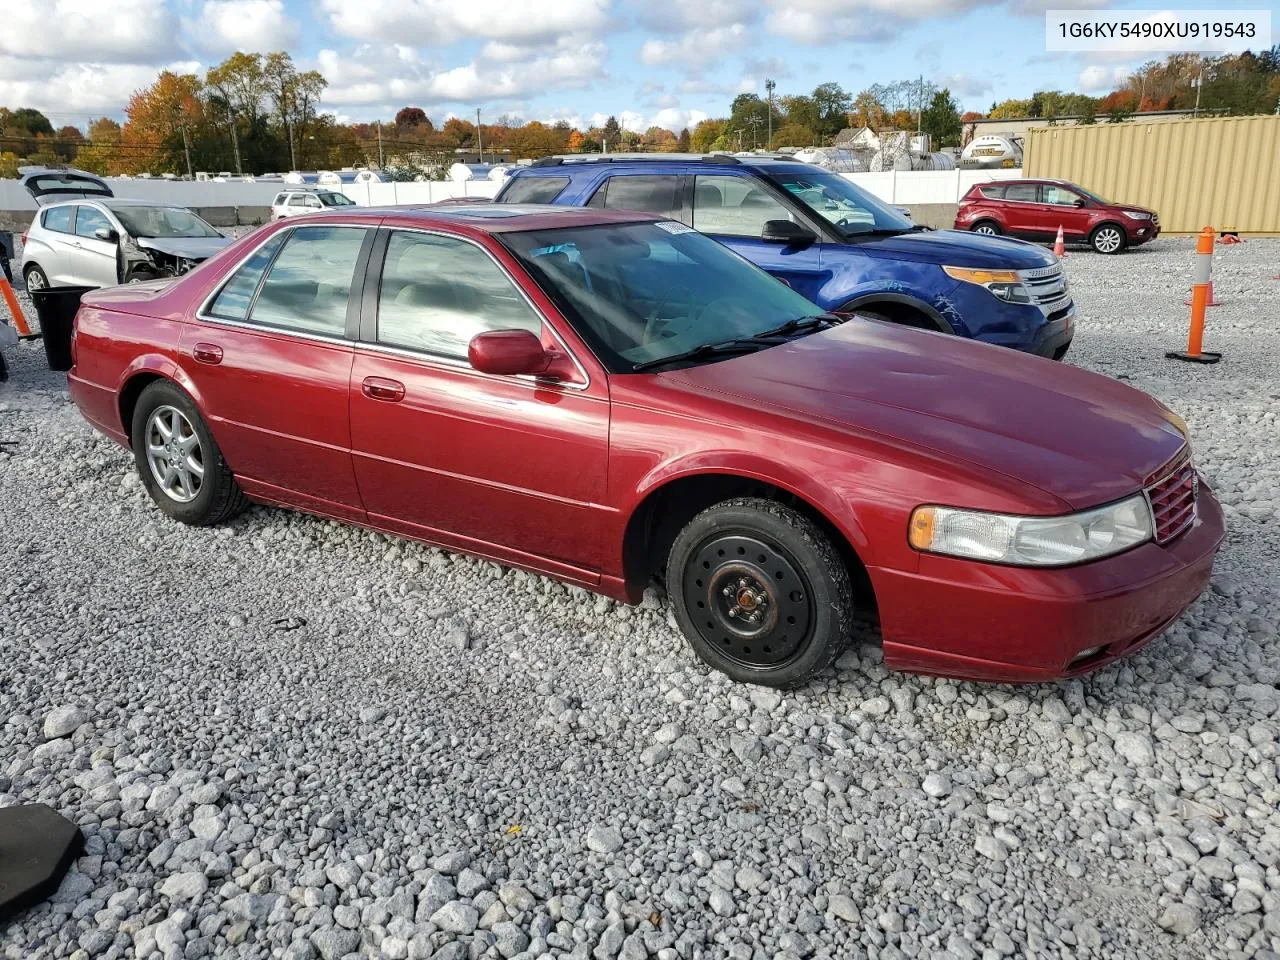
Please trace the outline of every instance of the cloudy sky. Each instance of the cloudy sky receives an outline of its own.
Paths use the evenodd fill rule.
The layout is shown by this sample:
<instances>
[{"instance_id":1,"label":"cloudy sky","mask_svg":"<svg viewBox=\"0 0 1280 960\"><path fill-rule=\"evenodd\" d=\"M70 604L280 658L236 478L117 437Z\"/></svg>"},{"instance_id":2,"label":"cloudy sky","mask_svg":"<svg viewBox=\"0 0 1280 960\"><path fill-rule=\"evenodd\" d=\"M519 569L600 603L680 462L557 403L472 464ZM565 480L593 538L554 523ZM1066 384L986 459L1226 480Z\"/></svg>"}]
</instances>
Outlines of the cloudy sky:
<instances>
[{"instance_id":1,"label":"cloudy sky","mask_svg":"<svg viewBox=\"0 0 1280 960\"><path fill-rule=\"evenodd\" d=\"M654 123L676 129L710 115L723 115L736 93L762 90L766 75L777 80L777 93L806 92L822 81L837 81L849 90L920 75L951 88L966 109L985 109L995 100L1053 87L1105 93L1138 60L1044 53L1044 8L1101 6L1096 0L663 0L39 0L9 0L0 37L0 105L38 107L56 123L84 124L90 116L119 116L130 93L150 83L160 68L199 71L234 51L288 50L304 66L319 68L329 82L323 106L343 119L388 119L404 104L421 105L438 124L451 114L471 116L479 105L489 121L504 113L585 126L611 112L634 130Z\"/></svg>"}]
</instances>

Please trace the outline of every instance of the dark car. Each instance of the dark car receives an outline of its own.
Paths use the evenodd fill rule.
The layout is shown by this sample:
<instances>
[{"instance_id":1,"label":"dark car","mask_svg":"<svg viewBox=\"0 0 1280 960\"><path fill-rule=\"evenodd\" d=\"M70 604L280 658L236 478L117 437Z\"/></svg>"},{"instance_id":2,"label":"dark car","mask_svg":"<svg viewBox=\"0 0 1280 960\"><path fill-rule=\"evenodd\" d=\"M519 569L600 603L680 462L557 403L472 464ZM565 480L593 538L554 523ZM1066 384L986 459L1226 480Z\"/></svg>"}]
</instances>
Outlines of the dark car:
<instances>
[{"instance_id":1,"label":"dark car","mask_svg":"<svg viewBox=\"0 0 1280 960\"><path fill-rule=\"evenodd\" d=\"M1005 235L1043 242L1055 240L1060 227L1067 243L1089 244L1098 253L1114 254L1155 239L1161 230L1156 211L1131 205L1111 203L1075 184L1060 180L1038 180L1020 179L999 181L974 185L961 200L954 228L986 235Z\"/></svg>"},{"instance_id":2,"label":"dark car","mask_svg":"<svg viewBox=\"0 0 1280 960\"><path fill-rule=\"evenodd\" d=\"M1184 423L1152 397L1116 381L1066 365L870 319L829 315L716 242L677 222L628 213L492 204L318 214L267 225L175 283L115 287L86 295L76 320L71 394L88 421L132 450L144 488L168 516L197 526L227 520L250 499L309 511L524 567L634 603L661 577L682 630L701 658L739 680L781 686L801 683L839 656L859 614L878 614L888 666L987 680L1038 680L1081 673L1136 650L1173 621L1207 584L1223 528L1222 509L1195 473Z\"/></svg>"},{"instance_id":3,"label":"dark car","mask_svg":"<svg viewBox=\"0 0 1280 960\"><path fill-rule=\"evenodd\" d=\"M536 203L645 211L680 221L715 238L829 311L846 315L855 311L901 324L948 333L1058 359L1066 353L1074 336L1074 307L1060 263L1046 251L1029 244L919 226L842 175L787 158L646 154L638 155L581 155L547 158L516 169L495 198L498 203Z\"/></svg>"}]
</instances>

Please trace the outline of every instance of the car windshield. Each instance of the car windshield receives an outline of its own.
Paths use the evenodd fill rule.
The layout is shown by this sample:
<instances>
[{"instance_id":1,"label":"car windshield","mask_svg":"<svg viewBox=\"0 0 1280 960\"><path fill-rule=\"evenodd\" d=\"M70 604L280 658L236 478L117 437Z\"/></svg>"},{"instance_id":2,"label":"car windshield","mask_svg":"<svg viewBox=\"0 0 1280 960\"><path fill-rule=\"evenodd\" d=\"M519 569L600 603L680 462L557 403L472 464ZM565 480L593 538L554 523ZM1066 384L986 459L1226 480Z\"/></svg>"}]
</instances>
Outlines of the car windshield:
<instances>
[{"instance_id":1,"label":"car windshield","mask_svg":"<svg viewBox=\"0 0 1280 960\"><path fill-rule=\"evenodd\" d=\"M113 205L111 209L129 235L135 237L158 238L221 237L221 233L189 210L179 207L127 205Z\"/></svg>"},{"instance_id":2,"label":"car windshield","mask_svg":"<svg viewBox=\"0 0 1280 960\"><path fill-rule=\"evenodd\" d=\"M770 173L770 178L794 196L812 211L833 224L844 234L849 236L909 232L915 227L910 220L839 174L819 171L804 171L795 173L785 172Z\"/></svg>"},{"instance_id":3,"label":"car windshield","mask_svg":"<svg viewBox=\"0 0 1280 960\"><path fill-rule=\"evenodd\" d=\"M351 205L355 205L353 201L344 194L336 193L325 193L319 195L319 199L324 206L333 207L338 207Z\"/></svg>"},{"instance_id":4,"label":"car windshield","mask_svg":"<svg viewBox=\"0 0 1280 960\"><path fill-rule=\"evenodd\" d=\"M679 223L661 221L500 234L501 241L521 261L566 314L612 372L631 372L638 366L660 366L665 361L694 362L727 355L709 348L772 331L785 323L820 314L822 309L715 241ZM766 348L780 341L775 339L736 345L737 352ZM688 359L682 355L706 347L706 355Z\"/></svg>"}]
</instances>

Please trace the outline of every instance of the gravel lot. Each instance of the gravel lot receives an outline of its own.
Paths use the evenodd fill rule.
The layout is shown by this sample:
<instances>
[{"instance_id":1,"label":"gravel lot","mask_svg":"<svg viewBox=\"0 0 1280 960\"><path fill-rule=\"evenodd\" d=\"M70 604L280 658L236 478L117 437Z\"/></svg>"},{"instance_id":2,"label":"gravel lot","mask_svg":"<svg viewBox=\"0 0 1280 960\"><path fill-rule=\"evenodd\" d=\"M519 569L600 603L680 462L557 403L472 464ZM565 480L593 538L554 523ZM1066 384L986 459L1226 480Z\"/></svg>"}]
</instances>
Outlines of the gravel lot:
<instances>
[{"instance_id":1,"label":"gravel lot","mask_svg":"<svg viewBox=\"0 0 1280 960\"><path fill-rule=\"evenodd\" d=\"M1199 463L1226 505L1230 530L1210 590L1178 625L1136 657L1080 681L1031 687L980 686L886 673L874 644L849 651L832 674L793 694L734 685L696 663L656 595L634 609L510 569L297 514L257 507L225 528L193 531L165 520L142 493L129 456L83 424L35 342L11 350L12 381L0 387L0 805L43 800L82 825L89 848L56 896L0 933L0 957L440 958L724 958L1275 957L1280 951L1280 793L1277 783L1280 581L1280 334L1276 325L1280 240L1219 248L1207 347L1226 353L1216 368L1168 363L1162 351L1185 344L1193 240L1168 239L1118 258L1073 251L1066 263L1082 313L1071 361L1149 390L1187 416Z\"/></svg>"}]
</instances>

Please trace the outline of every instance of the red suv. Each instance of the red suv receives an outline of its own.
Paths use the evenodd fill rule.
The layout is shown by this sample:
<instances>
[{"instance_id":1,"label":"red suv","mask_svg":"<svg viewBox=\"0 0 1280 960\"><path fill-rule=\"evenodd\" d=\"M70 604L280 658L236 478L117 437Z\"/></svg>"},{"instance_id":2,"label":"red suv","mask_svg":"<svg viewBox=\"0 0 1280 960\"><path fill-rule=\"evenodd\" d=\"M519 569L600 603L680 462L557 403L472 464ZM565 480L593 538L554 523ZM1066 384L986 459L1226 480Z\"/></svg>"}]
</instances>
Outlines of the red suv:
<instances>
[{"instance_id":1,"label":"red suv","mask_svg":"<svg viewBox=\"0 0 1280 960\"><path fill-rule=\"evenodd\" d=\"M1068 243L1089 243L1098 253L1115 254L1130 246L1136 246L1155 238L1160 232L1158 215L1154 211L1134 206L1111 203L1075 184L1059 180L1005 180L974 185L961 200L954 228L982 234L1005 234L1030 240L1053 241L1060 226Z\"/></svg>"}]
</instances>

